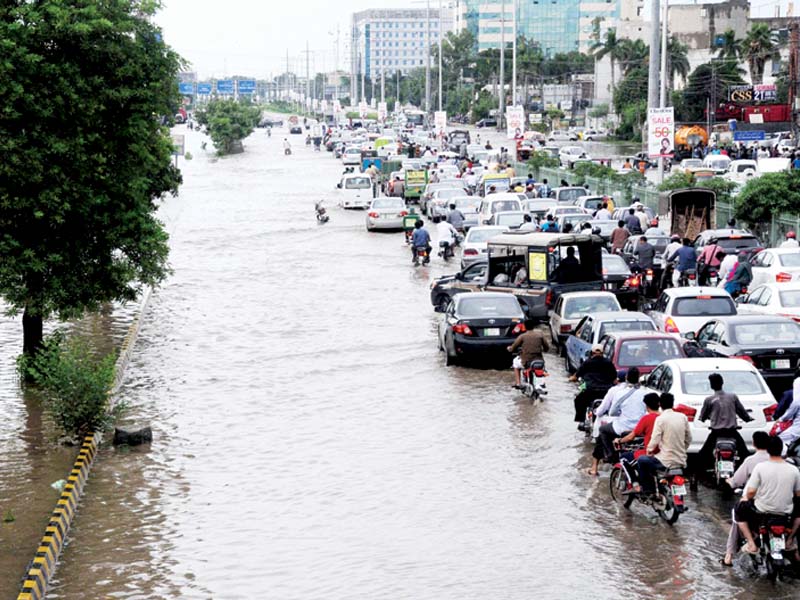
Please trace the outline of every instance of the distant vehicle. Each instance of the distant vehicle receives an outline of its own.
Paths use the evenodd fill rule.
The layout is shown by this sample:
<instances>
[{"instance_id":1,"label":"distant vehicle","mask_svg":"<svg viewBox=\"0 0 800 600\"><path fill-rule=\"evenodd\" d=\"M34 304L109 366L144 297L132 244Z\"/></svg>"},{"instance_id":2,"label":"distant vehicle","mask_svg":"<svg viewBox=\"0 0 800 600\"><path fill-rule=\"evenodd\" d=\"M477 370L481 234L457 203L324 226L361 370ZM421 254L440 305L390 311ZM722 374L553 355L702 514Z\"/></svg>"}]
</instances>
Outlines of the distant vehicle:
<instances>
[{"instance_id":1,"label":"distant vehicle","mask_svg":"<svg viewBox=\"0 0 800 600\"><path fill-rule=\"evenodd\" d=\"M509 229L517 229L524 221L525 211L520 210L518 211L502 211L494 213L489 220L488 225L503 226Z\"/></svg>"},{"instance_id":2,"label":"distant vehicle","mask_svg":"<svg viewBox=\"0 0 800 600\"><path fill-rule=\"evenodd\" d=\"M456 130L451 131L448 137L448 144L450 149L454 152L460 152L461 146L466 144L468 147L471 141L469 130L456 129Z\"/></svg>"},{"instance_id":3,"label":"distant vehicle","mask_svg":"<svg viewBox=\"0 0 800 600\"><path fill-rule=\"evenodd\" d=\"M599 233L597 233L606 243L610 241L611 232L619 225L617 220L593 220L591 222L593 232L599 229Z\"/></svg>"},{"instance_id":4,"label":"distant vehicle","mask_svg":"<svg viewBox=\"0 0 800 600\"><path fill-rule=\"evenodd\" d=\"M497 119L493 117L487 117L477 121L476 125L478 128L493 127L497 127Z\"/></svg>"},{"instance_id":5,"label":"distant vehicle","mask_svg":"<svg viewBox=\"0 0 800 600\"><path fill-rule=\"evenodd\" d=\"M648 374L657 366L667 360L687 357L678 339L671 335L656 331L641 331L635 332L625 331L623 332L612 332L603 341L603 353L614 365L616 370L627 370L634 367L638 368L641 374Z\"/></svg>"},{"instance_id":6,"label":"distant vehicle","mask_svg":"<svg viewBox=\"0 0 800 600\"><path fill-rule=\"evenodd\" d=\"M408 211L402 198L396 197L382 197L374 199L367 210L366 221L366 227L367 231L372 231L378 229L403 229L403 218L408 215Z\"/></svg>"},{"instance_id":7,"label":"distant vehicle","mask_svg":"<svg viewBox=\"0 0 800 600\"><path fill-rule=\"evenodd\" d=\"M607 137L606 133L600 130L590 129L584 131L582 137L583 141L593 141L601 139L605 139Z\"/></svg>"},{"instance_id":8,"label":"distant vehicle","mask_svg":"<svg viewBox=\"0 0 800 600\"><path fill-rule=\"evenodd\" d=\"M462 243L462 253L461 266L463 268L481 259L485 260L487 253L487 245L490 238L506 231L508 227L500 226L482 226L471 227Z\"/></svg>"},{"instance_id":9,"label":"distant vehicle","mask_svg":"<svg viewBox=\"0 0 800 600\"><path fill-rule=\"evenodd\" d=\"M562 167L573 168L576 163L581 162L590 162L591 158L581 146L563 146L559 153L559 159Z\"/></svg>"},{"instance_id":10,"label":"distant vehicle","mask_svg":"<svg viewBox=\"0 0 800 600\"><path fill-rule=\"evenodd\" d=\"M694 239L694 246L698 254L713 240L716 240L716 244L722 248L726 254L738 254L743 251L751 255L758 252L763 247L757 237L747 231L727 228L729 229L711 229L703 231ZM798 253L797 248L793 252Z\"/></svg>"},{"instance_id":11,"label":"distant vehicle","mask_svg":"<svg viewBox=\"0 0 800 600\"><path fill-rule=\"evenodd\" d=\"M494 213L505 211L522 211L522 205L517 195L512 193L497 193L486 196L481 203L479 215L479 220L480 224L489 224L489 221Z\"/></svg>"},{"instance_id":12,"label":"distant vehicle","mask_svg":"<svg viewBox=\"0 0 800 600\"><path fill-rule=\"evenodd\" d=\"M548 210L558 206L558 202L556 200L548 198L536 198L523 201L523 210L527 211L535 219L540 220L544 218Z\"/></svg>"},{"instance_id":13,"label":"distant vehicle","mask_svg":"<svg viewBox=\"0 0 800 600\"><path fill-rule=\"evenodd\" d=\"M703 159L689 158L681 160L679 164L673 168L673 172L682 172L689 173L695 170L703 168Z\"/></svg>"},{"instance_id":14,"label":"distant vehicle","mask_svg":"<svg viewBox=\"0 0 800 600\"><path fill-rule=\"evenodd\" d=\"M552 197L562 204L576 204L577 200L582 196L585 196L588 192L587 188L580 186L569 186L567 187L556 187L551 190L551 197Z\"/></svg>"},{"instance_id":15,"label":"distant vehicle","mask_svg":"<svg viewBox=\"0 0 800 600\"><path fill-rule=\"evenodd\" d=\"M302 126L295 124L290 127L289 132L291 134L302 134L303 130Z\"/></svg>"},{"instance_id":16,"label":"distant vehicle","mask_svg":"<svg viewBox=\"0 0 800 600\"><path fill-rule=\"evenodd\" d=\"M574 204L579 207L590 211L593 213L601 208L603 202L608 202L608 208L611 212L614 209L613 200L609 197L602 195L582 195L575 200Z\"/></svg>"},{"instance_id":17,"label":"distant vehicle","mask_svg":"<svg viewBox=\"0 0 800 600\"><path fill-rule=\"evenodd\" d=\"M723 175L727 172L732 160L728 156L720 154L708 154L703 161L703 166L712 170L718 175Z\"/></svg>"},{"instance_id":18,"label":"distant vehicle","mask_svg":"<svg viewBox=\"0 0 800 600\"><path fill-rule=\"evenodd\" d=\"M620 305L631 310L637 310L640 291L642 285L641 276L631 272L630 268L623 258L617 255L603 253L602 257L604 289L615 294Z\"/></svg>"},{"instance_id":19,"label":"distant vehicle","mask_svg":"<svg viewBox=\"0 0 800 600\"><path fill-rule=\"evenodd\" d=\"M468 232L471 228L479 225L479 212L481 199L479 197L462 195L455 198L451 198L447 204L455 204L457 209L464 215L464 230Z\"/></svg>"},{"instance_id":20,"label":"distant vehicle","mask_svg":"<svg viewBox=\"0 0 800 600\"><path fill-rule=\"evenodd\" d=\"M361 150L357 147L350 146L345 149L342 155L342 161L343 165L356 165L360 166L362 159Z\"/></svg>"},{"instance_id":21,"label":"distant vehicle","mask_svg":"<svg viewBox=\"0 0 800 600\"><path fill-rule=\"evenodd\" d=\"M759 165L755 160L745 159L733 160L730 164L727 171L724 176L725 178L730 180L744 183L752 177L756 177L760 175Z\"/></svg>"},{"instance_id":22,"label":"distant vehicle","mask_svg":"<svg viewBox=\"0 0 800 600\"><path fill-rule=\"evenodd\" d=\"M350 173L343 176L341 181L337 186L341 193L341 206L346 209L353 208L367 209L373 201L373 187L372 182L369 176L356 173Z\"/></svg>"},{"instance_id":23,"label":"distant vehicle","mask_svg":"<svg viewBox=\"0 0 800 600\"><path fill-rule=\"evenodd\" d=\"M753 276L750 287L768 283L786 283L800 281L800 251L796 248L768 248L754 255L751 260Z\"/></svg>"},{"instance_id":24,"label":"distant vehicle","mask_svg":"<svg viewBox=\"0 0 800 600\"><path fill-rule=\"evenodd\" d=\"M576 132L572 132L561 130L553 130L548 136L548 141L578 141L578 136Z\"/></svg>"},{"instance_id":25,"label":"distant vehicle","mask_svg":"<svg viewBox=\"0 0 800 600\"><path fill-rule=\"evenodd\" d=\"M488 263L485 257L464 266L460 272L450 275L439 277L432 282L430 296L431 302L436 312L444 312L451 301L457 294L466 291L463 287L468 286L470 292L478 291L486 282Z\"/></svg>"}]
</instances>

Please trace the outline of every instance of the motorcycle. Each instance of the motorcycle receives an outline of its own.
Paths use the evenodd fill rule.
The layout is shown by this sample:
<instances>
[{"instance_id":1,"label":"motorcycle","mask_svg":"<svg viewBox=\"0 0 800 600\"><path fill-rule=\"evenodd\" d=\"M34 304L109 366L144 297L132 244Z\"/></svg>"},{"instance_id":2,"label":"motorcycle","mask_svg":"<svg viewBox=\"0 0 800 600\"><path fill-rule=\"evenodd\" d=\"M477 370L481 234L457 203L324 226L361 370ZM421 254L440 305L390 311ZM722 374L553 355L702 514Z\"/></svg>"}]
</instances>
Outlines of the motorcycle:
<instances>
[{"instance_id":1,"label":"motorcycle","mask_svg":"<svg viewBox=\"0 0 800 600\"><path fill-rule=\"evenodd\" d=\"M754 569L758 572L763 565L766 571L767 578L773 581L782 576L785 570L791 566L791 561L784 556L789 534L791 530L791 521L789 515L779 514L766 514L760 514L757 528L750 527L759 552L750 555ZM740 547L747 543L743 536L740 540Z\"/></svg>"},{"instance_id":2,"label":"motorcycle","mask_svg":"<svg viewBox=\"0 0 800 600\"><path fill-rule=\"evenodd\" d=\"M680 287L695 287L698 285L697 280L697 273L696 269L687 269L682 271L679 278L678 285Z\"/></svg>"},{"instance_id":3,"label":"motorcycle","mask_svg":"<svg viewBox=\"0 0 800 600\"><path fill-rule=\"evenodd\" d=\"M285 155L288 156L292 154L292 152L291 148L285 148Z\"/></svg>"},{"instance_id":4,"label":"motorcycle","mask_svg":"<svg viewBox=\"0 0 800 600\"><path fill-rule=\"evenodd\" d=\"M445 240L440 240L439 245L440 249L438 253L438 256L442 257L445 262L448 262L450 258L455 257L454 248L457 243L455 242L452 243Z\"/></svg>"},{"instance_id":5,"label":"motorcycle","mask_svg":"<svg viewBox=\"0 0 800 600\"><path fill-rule=\"evenodd\" d=\"M660 469L656 475L656 493L652 495L634 491L634 480L631 474L637 472L635 460L629 462L626 458L622 458L613 467L610 477L610 492L613 499L628 510L635 500L650 507L665 521L670 524L674 524L678 519L681 513L686 512L685 498L687 491L683 468ZM624 445L619 449L631 451L642 448L641 443L632 445Z\"/></svg>"},{"instance_id":6,"label":"motorcycle","mask_svg":"<svg viewBox=\"0 0 800 600\"><path fill-rule=\"evenodd\" d=\"M329 217L326 212L326 209L322 205L322 201L315 203L316 219L320 224L324 224L329 221Z\"/></svg>"},{"instance_id":7,"label":"motorcycle","mask_svg":"<svg viewBox=\"0 0 800 600\"><path fill-rule=\"evenodd\" d=\"M414 266L419 266L420 262L424 265L430 264L430 257L428 247L424 246L420 246L418 247L412 247L412 261Z\"/></svg>"},{"instance_id":8,"label":"motorcycle","mask_svg":"<svg viewBox=\"0 0 800 600\"><path fill-rule=\"evenodd\" d=\"M720 438L716 440L714 452L714 478L717 486L719 487L724 485L726 489L730 487L725 482L732 477L735 471L737 459L736 446L736 440L729 438Z\"/></svg>"},{"instance_id":9,"label":"motorcycle","mask_svg":"<svg viewBox=\"0 0 800 600\"><path fill-rule=\"evenodd\" d=\"M537 400L542 401L544 400L543 396L547 395L546 385L544 379L548 374L545 369L545 362L542 360L534 360L521 372L521 381L522 393L530 398L532 404Z\"/></svg>"}]
</instances>

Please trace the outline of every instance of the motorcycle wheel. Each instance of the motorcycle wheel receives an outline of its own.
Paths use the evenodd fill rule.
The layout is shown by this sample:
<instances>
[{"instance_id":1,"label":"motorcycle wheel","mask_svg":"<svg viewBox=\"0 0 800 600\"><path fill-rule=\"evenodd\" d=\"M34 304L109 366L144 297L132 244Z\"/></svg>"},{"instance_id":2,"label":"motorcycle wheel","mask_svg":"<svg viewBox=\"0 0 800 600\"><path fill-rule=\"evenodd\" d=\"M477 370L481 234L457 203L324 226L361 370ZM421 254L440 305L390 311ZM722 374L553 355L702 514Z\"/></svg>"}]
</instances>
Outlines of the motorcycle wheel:
<instances>
[{"instance_id":1,"label":"motorcycle wheel","mask_svg":"<svg viewBox=\"0 0 800 600\"><path fill-rule=\"evenodd\" d=\"M765 561L766 575L768 579L773 582L775 581L782 575L783 567L778 565L773 558L771 554L768 551L765 556Z\"/></svg>"},{"instance_id":2,"label":"motorcycle wheel","mask_svg":"<svg viewBox=\"0 0 800 600\"><path fill-rule=\"evenodd\" d=\"M621 468L615 466L613 469L609 478L609 482L610 492L613 500L627 509L630 507L633 502L634 498L633 494L624 495L621 493L627 489L627 479Z\"/></svg>"},{"instance_id":3,"label":"motorcycle wheel","mask_svg":"<svg viewBox=\"0 0 800 600\"><path fill-rule=\"evenodd\" d=\"M674 524L678 520L680 513L674 504L671 492L665 485L659 485L659 492L664 500L663 508L656 508L656 511L663 520L670 524Z\"/></svg>"}]
</instances>

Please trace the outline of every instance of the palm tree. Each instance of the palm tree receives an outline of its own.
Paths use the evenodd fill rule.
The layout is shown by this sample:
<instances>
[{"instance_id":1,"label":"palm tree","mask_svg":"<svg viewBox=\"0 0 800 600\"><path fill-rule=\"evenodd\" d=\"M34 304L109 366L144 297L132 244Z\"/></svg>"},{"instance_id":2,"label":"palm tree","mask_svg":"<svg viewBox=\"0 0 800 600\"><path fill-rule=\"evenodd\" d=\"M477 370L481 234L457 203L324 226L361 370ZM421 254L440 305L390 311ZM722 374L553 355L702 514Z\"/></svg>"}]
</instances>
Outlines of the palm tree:
<instances>
[{"instance_id":1,"label":"palm tree","mask_svg":"<svg viewBox=\"0 0 800 600\"><path fill-rule=\"evenodd\" d=\"M623 66L623 72L626 74L633 69L640 67L648 68L649 56L649 46L639 39L636 40L624 39L620 42Z\"/></svg>"},{"instance_id":2,"label":"palm tree","mask_svg":"<svg viewBox=\"0 0 800 600\"><path fill-rule=\"evenodd\" d=\"M722 43L718 46L717 53L717 58L724 60L730 60L734 61L738 60L742 53L742 40L736 38L736 31L729 29L722 34Z\"/></svg>"},{"instance_id":3,"label":"palm tree","mask_svg":"<svg viewBox=\"0 0 800 600\"><path fill-rule=\"evenodd\" d=\"M766 60L774 57L778 51L778 46L775 41L774 37L768 26L764 23L758 23L753 25L743 41L743 49L742 53L743 57L747 59L752 83L759 84L763 82L763 76Z\"/></svg>"},{"instance_id":4,"label":"palm tree","mask_svg":"<svg viewBox=\"0 0 800 600\"><path fill-rule=\"evenodd\" d=\"M669 79L669 90L674 89L674 84L675 76L678 75L685 80L689 73L690 69L690 65L688 59L688 46L682 43L673 35L669 38L667 46L667 71Z\"/></svg>"},{"instance_id":5,"label":"palm tree","mask_svg":"<svg viewBox=\"0 0 800 600\"><path fill-rule=\"evenodd\" d=\"M606 56L610 58L611 74L611 81L612 99L610 107L610 113L614 114L613 101L613 91L615 88L615 63L623 58L623 41L617 37L615 29L606 30L605 41L595 41L590 48L590 50L596 60L601 60Z\"/></svg>"}]
</instances>

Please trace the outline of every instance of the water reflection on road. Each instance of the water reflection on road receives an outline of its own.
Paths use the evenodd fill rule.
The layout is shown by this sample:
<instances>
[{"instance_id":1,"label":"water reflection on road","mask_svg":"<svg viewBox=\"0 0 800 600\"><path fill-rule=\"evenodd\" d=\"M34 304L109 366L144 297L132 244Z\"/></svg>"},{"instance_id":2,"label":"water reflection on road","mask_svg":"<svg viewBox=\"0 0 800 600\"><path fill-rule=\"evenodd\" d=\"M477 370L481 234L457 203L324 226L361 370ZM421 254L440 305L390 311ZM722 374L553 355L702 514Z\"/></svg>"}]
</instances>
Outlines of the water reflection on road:
<instances>
[{"instance_id":1,"label":"water reflection on road","mask_svg":"<svg viewBox=\"0 0 800 600\"><path fill-rule=\"evenodd\" d=\"M573 391L556 356L548 356L550 397L534 407L511 390L511 371L445 368L435 340L436 317L427 298L430 278L453 269L440 264L414 270L399 234L366 234L363 214L331 209L331 223L317 226L312 206L321 196L334 203L341 165L327 154L314 154L297 139L295 157L282 157L282 132L269 139L259 130L246 142L247 153L217 161L199 150L199 133L186 132L195 160L184 165L185 183L180 197L166 202L163 216L175 229L171 240L174 275L152 299L123 391L134 419L152 421L155 439L151 449L128 452L105 448L99 456L50 598L470 598L628 598L793 597L791 586L755 583L741 571L724 571L717 561L724 547L724 506L710 490L690 497L691 511L673 528L639 507L629 513L611 504L606 477L587 478L588 449L571 420Z\"/></svg>"}]
</instances>

